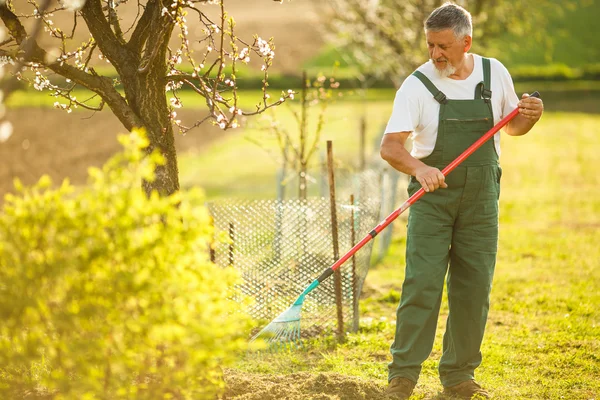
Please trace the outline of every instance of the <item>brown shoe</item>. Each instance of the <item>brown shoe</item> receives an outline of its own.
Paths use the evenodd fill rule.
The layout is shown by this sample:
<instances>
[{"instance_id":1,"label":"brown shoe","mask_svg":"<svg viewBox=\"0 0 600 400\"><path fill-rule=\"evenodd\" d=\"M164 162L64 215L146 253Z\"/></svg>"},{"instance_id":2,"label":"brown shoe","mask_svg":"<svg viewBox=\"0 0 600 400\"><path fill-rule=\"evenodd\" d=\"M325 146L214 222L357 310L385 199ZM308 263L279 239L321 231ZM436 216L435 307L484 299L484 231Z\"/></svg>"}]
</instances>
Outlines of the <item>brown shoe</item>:
<instances>
[{"instance_id":1,"label":"brown shoe","mask_svg":"<svg viewBox=\"0 0 600 400\"><path fill-rule=\"evenodd\" d=\"M396 377L390 381L385 393L387 396L393 398L393 399L406 400L410 397L416 384L416 383L406 378L400 377Z\"/></svg>"},{"instance_id":2,"label":"brown shoe","mask_svg":"<svg viewBox=\"0 0 600 400\"><path fill-rule=\"evenodd\" d=\"M488 399L492 396L476 382L473 380L469 380L460 383L454 386L444 388L444 394L446 395L458 397L462 399Z\"/></svg>"}]
</instances>

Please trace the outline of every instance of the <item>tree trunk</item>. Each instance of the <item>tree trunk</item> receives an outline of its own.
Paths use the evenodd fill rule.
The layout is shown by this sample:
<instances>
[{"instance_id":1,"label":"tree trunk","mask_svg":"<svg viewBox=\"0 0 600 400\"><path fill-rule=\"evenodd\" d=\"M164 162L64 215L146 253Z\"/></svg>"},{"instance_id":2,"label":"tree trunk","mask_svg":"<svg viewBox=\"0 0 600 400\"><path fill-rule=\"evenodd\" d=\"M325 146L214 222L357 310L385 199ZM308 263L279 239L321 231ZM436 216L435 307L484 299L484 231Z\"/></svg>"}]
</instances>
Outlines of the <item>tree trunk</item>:
<instances>
[{"instance_id":1,"label":"tree trunk","mask_svg":"<svg viewBox=\"0 0 600 400\"><path fill-rule=\"evenodd\" d=\"M144 120L146 124L145 128L151 145L146 149L149 154L156 149L161 153L165 160L165 164L157 167L155 171L155 178L153 182L143 181L143 188L148 196L154 189L162 196L171 194L179 190L178 168L176 151L175 147L173 127L168 116L169 112L166 103L164 106L156 105L152 105L142 108L140 117ZM162 95L164 101L164 92Z\"/></svg>"},{"instance_id":2,"label":"tree trunk","mask_svg":"<svg viewBox=\"0 0 600 400\"><path fill-rule=\"evenodd\" d=\"M154 61L142 72L136 69L129 74L122 80L128 102L133 111L137 114L142 122L150 143L146 150L148 154L157 149L164 158L165 164L157 167L155 171L155 178L153 182L143 181L143 188L148 196L154 189L162 196L173 194L179 190L178 168L174 137L174 132L165 92L167 70L166 57L166 45L158 51Z\"/></svg>"}]
</instances>

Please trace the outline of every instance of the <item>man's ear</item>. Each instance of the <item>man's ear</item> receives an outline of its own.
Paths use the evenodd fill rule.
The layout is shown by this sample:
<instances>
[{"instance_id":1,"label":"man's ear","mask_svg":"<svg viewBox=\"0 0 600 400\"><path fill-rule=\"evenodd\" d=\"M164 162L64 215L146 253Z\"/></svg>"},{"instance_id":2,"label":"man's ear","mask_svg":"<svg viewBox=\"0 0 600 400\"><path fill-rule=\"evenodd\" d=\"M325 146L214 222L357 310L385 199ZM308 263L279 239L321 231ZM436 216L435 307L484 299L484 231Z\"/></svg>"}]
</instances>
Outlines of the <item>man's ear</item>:
<instances>
[{"instance_id":1,"label":"man's ear","mask_svg":"<svg viewBox=\"0 0 600 400\"><path fill-rule=\"evenodd\" d=\"M468 35L466 35L464 39L464 52L467 53L470 49L472 45L472 37Z\"/></svg>"}]
</instances>

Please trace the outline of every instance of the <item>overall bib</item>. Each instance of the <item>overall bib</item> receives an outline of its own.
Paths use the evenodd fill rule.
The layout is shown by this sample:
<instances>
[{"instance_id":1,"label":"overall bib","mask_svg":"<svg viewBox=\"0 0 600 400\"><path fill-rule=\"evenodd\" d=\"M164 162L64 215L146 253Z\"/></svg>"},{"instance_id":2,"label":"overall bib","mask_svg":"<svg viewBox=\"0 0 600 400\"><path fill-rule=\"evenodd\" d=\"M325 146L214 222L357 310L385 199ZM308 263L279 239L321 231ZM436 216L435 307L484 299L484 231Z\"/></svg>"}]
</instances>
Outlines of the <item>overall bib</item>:
<instances>
[{"instance_id":1,"label":"overall bib","mask_svg":"<svg viewBox=\"0 0 600 400\"><path fill-rule=\"evenodd\" d=\"M421 370L421 365L431 353L433 345L446 273L449 307L449 313L443 341L443 353L439 366L440 379L444 386L451 386L474 378L474 369L480 365L482 359L480 350L489 308L489 299L497 252L498 230L498 203L501 171L493 140L489 140L445 178L448 186L426 194L410 208L406 252L406 272L397 317L395 338L390 350L394 360L389 365L389 379L404 377L416 382ZM423 83L440 104L438 135L433 152L420 161L441 170L490 129L494 123L491 101L489 59L483 58L484 82L478 83L473 100L449 100L419 70L413 74ZM412 176L408 188L409 195L413 194L422 186Z\"/></svg>"}]
</instances>

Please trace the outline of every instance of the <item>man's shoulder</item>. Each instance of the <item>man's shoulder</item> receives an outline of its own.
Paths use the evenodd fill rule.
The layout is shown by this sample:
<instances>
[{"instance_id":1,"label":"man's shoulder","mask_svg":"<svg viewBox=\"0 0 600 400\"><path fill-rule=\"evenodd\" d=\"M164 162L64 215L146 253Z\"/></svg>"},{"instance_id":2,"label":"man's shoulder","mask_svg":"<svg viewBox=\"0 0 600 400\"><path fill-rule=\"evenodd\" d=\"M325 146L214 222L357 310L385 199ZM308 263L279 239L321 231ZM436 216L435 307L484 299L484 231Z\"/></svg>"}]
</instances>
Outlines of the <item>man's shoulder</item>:
<instances>
[{"instance_id":1,"label":"man's shoulder","mask_svg":"<svg viewBox=\"0 0 600 400\"><path fill-rule=\"evenodd\" d=\"M499 73L501 74L510 76L509 72L506 67L502 64L502 62L495 58L491 57L484 57L490 60L490 66L493 74L495 73ZM483 57L475 54L473 55L477 58L481 58Z\"/></svg>"},{"instance_id":2,"label":"man's shoulder","mask_svg":"<svg viewBox=\"0 0 600 400\"><path fill-rule=\"evenodd\" d=\"M410 92L414 94L427 94L428 91L424 85L418 77L412 73L407 76L402 84L400 89L404 92ZM433 66L430 62L426 62L420 66L415 70L420 72L428 78L428 79L433 80L435 79L435 71L433 70Z\"/></svg>"},{"instance_id":3,"label":"man's shoulder","mask_svg":"<svg viewBox=\"0 0 600 400\"><path fill-rule=\"evenodd\" d=\"M426 87L423 84L420 79L411 73L410 75L406 77L401 86L400 89L402 92L409 93L416 95L420 93L426 93L427 91ZM419 71L429 78L429 74L430 75L426 68L424 71L421 66L415 70Z\"/></svg>"}]
</instances>

